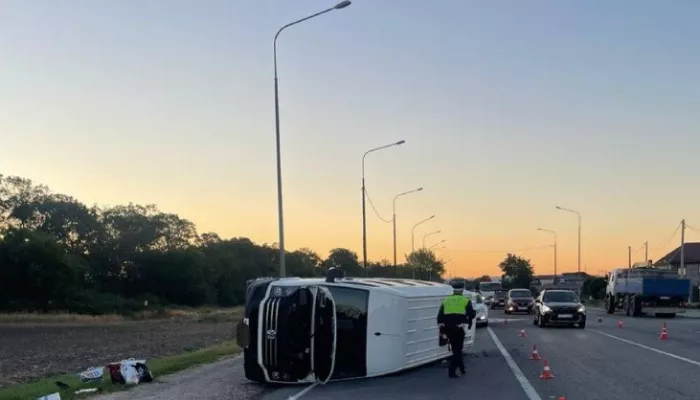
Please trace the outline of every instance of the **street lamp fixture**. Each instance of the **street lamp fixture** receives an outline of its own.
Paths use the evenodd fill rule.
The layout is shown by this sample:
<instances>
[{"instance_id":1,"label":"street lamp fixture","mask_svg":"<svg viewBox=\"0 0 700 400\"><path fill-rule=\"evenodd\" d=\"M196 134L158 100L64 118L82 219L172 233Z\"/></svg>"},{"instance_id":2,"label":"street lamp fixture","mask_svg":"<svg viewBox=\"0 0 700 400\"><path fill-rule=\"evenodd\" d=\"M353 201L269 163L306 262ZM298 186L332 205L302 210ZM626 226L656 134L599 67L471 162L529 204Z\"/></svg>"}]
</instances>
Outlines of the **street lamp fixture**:
<instances>
[{"instance_id":1,"label":"street lamp fixture","mask_svg":"<svg viewBox=\"0 0 700 400\"><path fill-rule=\"evenodd\" d=\"M556 209L576 214L578 218L578 252L577 250L578 256L577 269L579 274L581 271L581 216L579 212L575 210L562 207L561 207L557 205Z\"/></svg>"},{"instance_id":2,"label":"street lamp fixture","mask_svg":"<svg viewBox=\"0 0 700 400\"><path fill-rule=\"evenodd\" d=\"M428 250L431 250L437 246L446 242L446 239L443 240L431 246Z\"/></svg>"},{"instance_id":3,"label":"street lamp fixture","mask_svg":"<svg viewBox=\"0 0 700 400\"><path fill-rule=\"evenodd\" d=\"M423 238L423 243L422 248L425 249L426 247L426 239L427 237L432 235L441 233L441 230L437 230L437 231L430 232L425 234Z\"/></svg>"},{"instance_id":4,"label":"street lamp fixture","mask_svg":"<svg viewBox=\"0 0 700 400\"><path fill-rule=\"evenodd\" d=\"M436 216L434 215L431 216L415 224L412 229L412 243L411 252L414 252L415 250L415 229L420 225L431 220Z\"/></svg>"},{"instance_id":5,"label":"street lamp fixture","mask_svg":"<svg viewBox=\"0 0 700 400\"><path fill-rule=\"evenodd\" d=\"M282 31L289 27L337 9L341 9L350 5L351 1L345 0L332 7L289 23L281 27L274 36L273 45L274 79L275 105L275 119L276 153L277 175L278 218L279 234L279 241L280 277L286 276L284 229L283 203L282 190L281 153L279 106L278 73L277 62L277 40Z\"/></svg>"},{"instance_id":6,"label":"street lamp fixture","mask_svg":"<svg viewBox=\"0 0 700 400\"><path fill-rule=\"evenodd\" d=\"M362 221L363 239L362 237L363 245L363 262L364 274L367 278L367 251L366 228L366 197L365 174L365 160L368 154L387 148L404 144L406 140L401 140L394 143L374 148L367 151L363 154L362 161Z\"/></svg>"},{"instance_id":7,"label":"street lamp fixture","mask_svg":"<svg viewBox=\"0 0 700 400\"><path fill-rule=\"evenodd\" d=\"M541 228L537 228L538 231L547 232L553 234L554 238L554 246L553 244L554 252L554 274L553 283L556 284L557 282L557 233L553 230Z\"/></svg>"},{"instance_id":8,"label":"street lamp fixture","mask_svg":"<svg viewBox=\"0 0 700 400\"><path fill-rule=\"evenodd\" d=\"M393 202L393 212L392 216L393 230L393 257L395 272L397 267L397 248L396 225L396 202L399 197L413 193L422 191L424 187L421 187L416 189L398 194L394 197Z\"/></svg>"}]
</instances>

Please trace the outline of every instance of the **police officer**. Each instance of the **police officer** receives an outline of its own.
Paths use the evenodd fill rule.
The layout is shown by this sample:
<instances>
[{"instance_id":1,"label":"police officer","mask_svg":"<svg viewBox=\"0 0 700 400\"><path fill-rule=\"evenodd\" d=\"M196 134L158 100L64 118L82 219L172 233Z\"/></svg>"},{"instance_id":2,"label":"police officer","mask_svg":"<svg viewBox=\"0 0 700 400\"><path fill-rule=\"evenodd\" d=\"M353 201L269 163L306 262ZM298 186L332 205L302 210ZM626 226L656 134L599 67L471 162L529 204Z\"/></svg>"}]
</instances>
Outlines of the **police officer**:
<instances>
[{"instance_id":1,"label":"police officer","mask_svg":"<svg viewBox=\"0 0 700 400\"><path fill-rule=\"evenodd\" d=\"M447 337L450 343L452 352L448 371L448 375L451 379L457 377L456 372L458 368L463 376L465 373L465 369L462 352L465 335L464 327L471 329L473 320L476 314L469 298L463 295L464 287L464 282L453 282L453 294L446 297L443 301L438 314L437 321L441 329Z\"/></svg>"}]
</instances>

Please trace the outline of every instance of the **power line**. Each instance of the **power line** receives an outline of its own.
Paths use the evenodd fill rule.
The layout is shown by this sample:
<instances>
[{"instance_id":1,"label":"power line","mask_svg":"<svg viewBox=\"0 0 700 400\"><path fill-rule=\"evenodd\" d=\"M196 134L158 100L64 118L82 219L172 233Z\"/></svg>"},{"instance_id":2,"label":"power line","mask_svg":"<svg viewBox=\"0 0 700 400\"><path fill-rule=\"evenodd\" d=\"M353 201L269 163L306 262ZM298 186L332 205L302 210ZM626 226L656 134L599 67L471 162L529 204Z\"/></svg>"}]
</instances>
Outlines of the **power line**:
<instances>
[{"instance_id":1,"label":"power line","mask_svg":"<svg viewBox=\"0 0 700 400\"><path fill-rule=\"evenodd\" d=\"M696 233L700 233L700 229L694 227L689 225L686 222L686 225L685 225L687 229L691 229L690 230L695 232Z\"/></svg>"},{"instance_id":2,"label":"power line","mask_svg":"<svg viewBox=\"0 0 700 400\"><path fill-rule=\"evenodd\" d=\"M679 223L672 234L668 239L663 245L656 248L652 249L654 251L661 250L667 247L669 244L674 238L678 232L680 228L681 224Z\"/></svg>"},{"instance_id":3,"label":"power line","mask_svg":"<svg viewBox=\"0 0 700 400\"><path fill-rule=\"evenodd\" d=\"M633 254L634 253L641 251L643 248L644 250L645 244L642 244L640 247L635 250L632 250Z\"/></svg>"},{"instance_id":4,"label":"power line","mask_svg":"<svg viewBox=\"0 0 700 400\"><path fill-rule=\"evenodd\" d=\"M544 245L540 246L516 249L496 250L459 250L453 249L453 251L473 253L509 253L522 252L541 249L546 248L552 248L554 245Z\"/></svg>"},{"instance_id":5,"label":"power line","mask_svg":"<svg viewBox=\"0 0 700 400\"><path fill-rule=\"evenodd\" d=\"M375 206L372 201L366 188L365 189L365 195L368 201L376 216L382 221L386 223L391 223L392 221L393 220L388 220L383 218L380 214Z\"/></svg>"}]
</instances>

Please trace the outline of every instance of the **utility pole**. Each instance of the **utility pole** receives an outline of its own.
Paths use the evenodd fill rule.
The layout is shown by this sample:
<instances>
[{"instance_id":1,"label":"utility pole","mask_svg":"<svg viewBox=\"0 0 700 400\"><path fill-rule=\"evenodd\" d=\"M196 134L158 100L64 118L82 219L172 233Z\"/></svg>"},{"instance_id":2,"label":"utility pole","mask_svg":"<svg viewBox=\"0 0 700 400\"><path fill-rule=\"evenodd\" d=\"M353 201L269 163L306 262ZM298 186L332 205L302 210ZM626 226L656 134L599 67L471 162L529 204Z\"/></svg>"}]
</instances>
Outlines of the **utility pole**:
<instances>
[{"instance_id":1,"label":"utility pole","mask_svg":"<svg viewBox=\"0 0 700 400\"><path fill-rule=\"evenodd\" d=\"M553 282L556 286L557 280L557 245L556 238L555 236L554 251L554 273Z\"/></svg>"},{"instance_id":2,"label":"utility pole","mask_svg":"<svg viewBox=\"0 0 700 400\"><path fill-rule=\"evenodd\" d=\"M363 260L364 276L367 277L367 239L366 216L366 196L365 173L365 160L368 154L387 148L404 144L406 140L400 140L398 142L374 148L367 151L363 154L362 161L362 227L363 235L362 233L363 251Z\"/></svg>"},{"instance_id":3,"label":"utility pole","mask_svg":"<svg viewBox=\"0 0 700 400\"><path fill-rule=\"evenodd\" d=\"M689 280L689 274L685 267L684 247L685 239L685 233L686 227L685 218L681 222L681 234L680 257L680 268L683 272L683 276ZM691 280L689 296L688 303L692 302L693 286Z\"/></svg>"},{"instance_id":4,"label":"utility pole","mask_svg":"<svg viewBox=\"0 0 700 400\"><path fill-rule=\"evenodd\" d=\"M631 270L632 264L632 253L631 246L628 246L628 268L630 268Z\"/></svg>"},{"instance_id":5,"label":"utility pole","mask_svg":"<svg viewBox=\"0 0 700 400\"><path fill-rule=\"evenodd\" d=\"M648 241L645 241L644 245L645 247L645 264L646 262L649 267L650 265L648 255Z\"/></svg>"}]
</instances>

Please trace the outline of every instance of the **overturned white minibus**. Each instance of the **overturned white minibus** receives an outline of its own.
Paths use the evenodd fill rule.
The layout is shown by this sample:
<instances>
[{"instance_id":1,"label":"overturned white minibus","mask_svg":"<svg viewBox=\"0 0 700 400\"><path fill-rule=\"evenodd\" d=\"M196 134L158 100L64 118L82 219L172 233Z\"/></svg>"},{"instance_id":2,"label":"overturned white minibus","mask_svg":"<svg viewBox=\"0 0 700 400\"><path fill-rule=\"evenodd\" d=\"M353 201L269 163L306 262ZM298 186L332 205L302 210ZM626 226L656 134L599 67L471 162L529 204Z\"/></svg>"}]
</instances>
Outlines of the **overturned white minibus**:
<instances>
[{"instance_id":1,"label":"overturned white minibus","mask_svg":"<svg viewBox=\"0 0 700 400\"><path fill-rule=\"evenodd\" d=\"M378 278L343 278L340 270L331 268L326 279L288 278L259 280L251 284L247 292L244 318L237 326L237 339L244 352L244 366L246 377L252 381L286 384L308 383L374 377L398 372L449 357L449 347L439 345L439 330L436 320L442 299L453 292L451 285L417 280ZM465 334L464 353L473 345L476 322Z\"/></svg>"}]
</instances>

